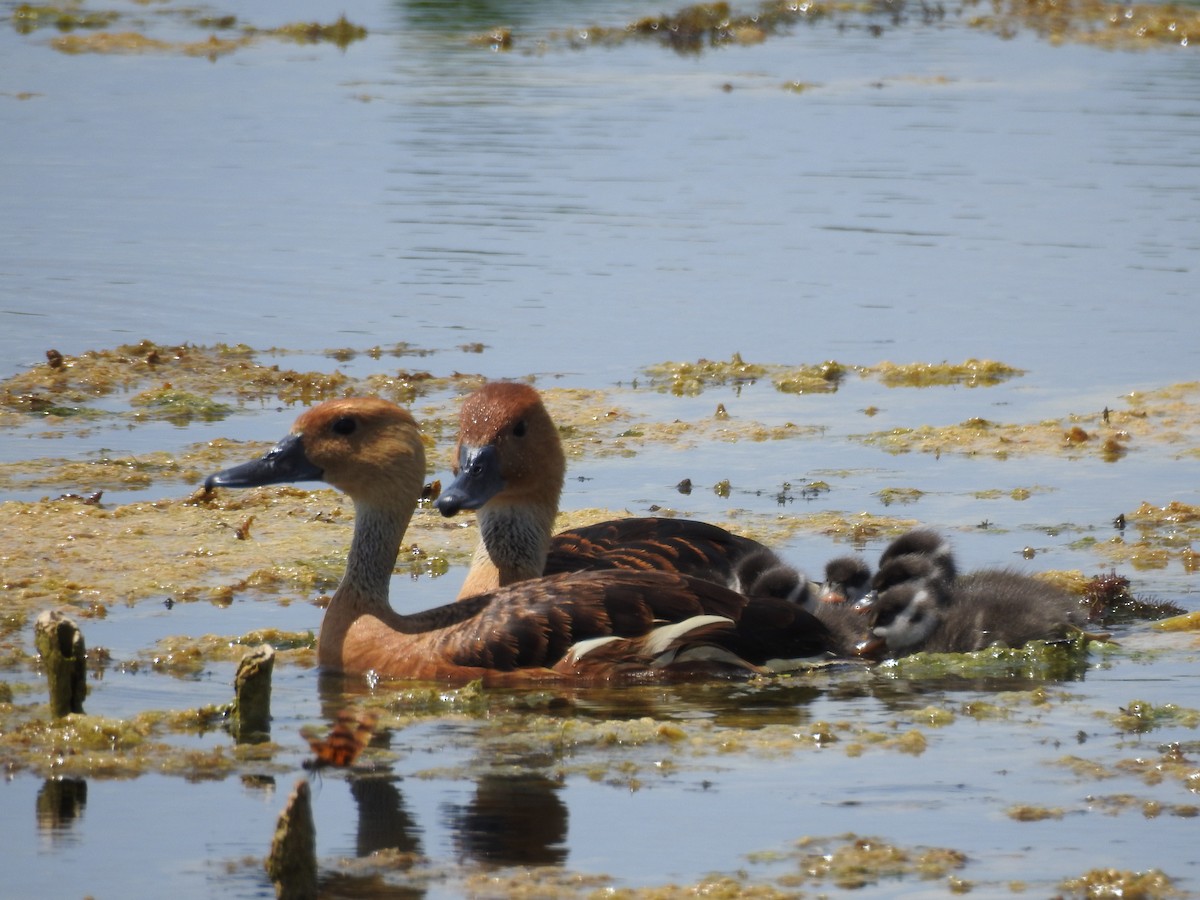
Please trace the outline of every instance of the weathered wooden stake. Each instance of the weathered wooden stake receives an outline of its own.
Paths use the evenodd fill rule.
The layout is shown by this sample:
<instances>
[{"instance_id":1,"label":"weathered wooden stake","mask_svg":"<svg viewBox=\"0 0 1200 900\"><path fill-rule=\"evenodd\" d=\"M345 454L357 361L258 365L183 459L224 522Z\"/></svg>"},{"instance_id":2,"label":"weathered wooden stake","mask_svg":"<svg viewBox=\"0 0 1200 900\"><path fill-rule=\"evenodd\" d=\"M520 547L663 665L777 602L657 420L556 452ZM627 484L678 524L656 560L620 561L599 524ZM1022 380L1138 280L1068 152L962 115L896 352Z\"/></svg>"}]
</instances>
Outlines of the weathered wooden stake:
<instances>
[{"instance_id":1,"label":"weathered wooden stake","mask_svg":"<svg viewBox=\"0 0 1200 900\"><path fill-rule=\"evenodd\" d=\"M266 869L275 886L276 896L282 900L314 900L318 896L315 824L312 814L309 780L301 778L297 783L278 821L269 856L266 861Z\"/></svg>"},{"instance_id":2,"label":"weathered wooden stake","mask_svg":"<svg viewBox=\"0 0 1200 900\"><path fill-rule=\"evenodd\" d=\"M35 621L35 644L46 668L49 685L51 713L59 717L72 713L83 713L83 705L86 694L86 653L83 635L73 620L57 610L48 610L41 613Z\"/></svg>"},{"instance_id":3,"label":"weathered wooden stake","mask_svg":"<svg viewBox=\"0 0 1200 900\"><path fill-rule=\"evenodd\" d=\"M235 679L235 700L230 720L231 731L238 742L264 739L270 730L270 720L271 680L275 655L273 648L264 644L247 653L240 662Z\"/></svg>"}]
</instances>

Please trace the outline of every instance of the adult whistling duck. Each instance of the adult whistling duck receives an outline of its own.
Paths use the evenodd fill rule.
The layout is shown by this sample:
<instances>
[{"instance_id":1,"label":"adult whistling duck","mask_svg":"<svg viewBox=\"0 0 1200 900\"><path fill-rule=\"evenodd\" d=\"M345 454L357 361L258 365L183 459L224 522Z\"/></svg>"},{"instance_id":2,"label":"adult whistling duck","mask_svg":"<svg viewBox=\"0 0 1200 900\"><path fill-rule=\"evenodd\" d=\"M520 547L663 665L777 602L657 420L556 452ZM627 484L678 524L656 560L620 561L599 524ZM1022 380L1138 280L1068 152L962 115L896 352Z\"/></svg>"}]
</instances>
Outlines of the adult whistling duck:
<instances>
[{"instance_id":1,"label":"adult whistling duck","mask_svg":"<svg viewBox=\"0 0 1200 900\"><path fill-rule=\"evenodd\" d=\"M750 555L769 555L768 565L780 563L769 548L705 522L659 517L635 517L613 520L553 534L566 470L565 456L558 432L537 391L526 384L492 381L467 397L462 404L453 481L434 503L447 518L465 510L476 510L481 540L459 597L464 598L500 586L559 572L614 569L655 570L686 574L745 591L737 576L738 562Z\"/></svg>"},{"instance_id":2,"label":"adult whistling duck","mask_svg":"<svg viewBox=\"0 0 1200 900\"><path fill-rule=\"evenodd\" d=\"M326 669L412 679L462 681L482 678L486 684L518 684L543 680L641 678L663 673L703 674L760 670L731 648L747 647L763 656L800 647L822 650L823 638L803 620L776 633L764 631L746 613L747 598L726 588L669 572L589 572L558 575L487 592L470 599L410 615L397 614L389 604L389 584L403 535L417 506L426 474L424 447L416 424L408 412L380 398L353 398L328 401L305 411L296 421L290 434L261 458L210 476L205 488L259 486L286 482L323 481L345 492L355 504L355 522L345 573L325 612L319 635L318 660Z\"/></svg>"}]
</instances>

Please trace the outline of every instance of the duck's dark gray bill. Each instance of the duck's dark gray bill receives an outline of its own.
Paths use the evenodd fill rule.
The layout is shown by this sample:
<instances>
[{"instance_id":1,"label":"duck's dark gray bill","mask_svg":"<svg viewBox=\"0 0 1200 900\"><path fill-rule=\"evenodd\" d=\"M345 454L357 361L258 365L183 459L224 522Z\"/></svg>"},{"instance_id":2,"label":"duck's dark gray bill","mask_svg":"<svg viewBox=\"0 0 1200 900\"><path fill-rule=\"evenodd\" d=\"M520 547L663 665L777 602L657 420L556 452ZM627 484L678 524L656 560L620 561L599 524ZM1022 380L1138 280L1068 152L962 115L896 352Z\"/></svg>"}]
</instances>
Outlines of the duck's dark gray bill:
<instances>
[{"instance_id":1,"label":"duck's dark gray bill","mask_svg":"<svg viewBox=\"0 0 1200 900\"><path fill-rule=\"evenodd\" d=\"M477 510L503 489L504 485L495 448L490 445L480 448L464 447L460 449L459 474L451 484L443 491L434 504L444 517L451 517L463 510Z\"/></svg>"},{"instance_id":2,"label":"duck's dark gray bill","mask_svg":"<svg viewBox=\"0 0 1200 900\"><path fill-rule=\"evenodd\" d=\"M323 471L307 459L300 435L288 435L261 458L222 471L209 476L205 481L205 488L222 487L252 487L322 479Z\"/></svg>"}]
</instances>

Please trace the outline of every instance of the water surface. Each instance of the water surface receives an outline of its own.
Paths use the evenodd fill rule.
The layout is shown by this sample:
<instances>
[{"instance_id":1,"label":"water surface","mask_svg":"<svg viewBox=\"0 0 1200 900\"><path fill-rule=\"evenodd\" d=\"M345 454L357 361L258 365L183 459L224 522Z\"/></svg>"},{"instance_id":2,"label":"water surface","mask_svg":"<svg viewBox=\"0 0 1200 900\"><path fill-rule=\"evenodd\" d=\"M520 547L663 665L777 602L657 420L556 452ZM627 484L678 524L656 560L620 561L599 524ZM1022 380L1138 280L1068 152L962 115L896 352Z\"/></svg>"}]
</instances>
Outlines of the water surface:
<instances>
[{"instance_id":1,"label":"water surface","mask_svg":"<svg viewBox=\"0 0 1200 900\"><path fill-rule=\"evenodd\" d=\"M679 54L647 42L570 50L552 35L598 23L613 26L664 10L637 2L365 5L349 14L370 36L345 48L264 40L213 62L170 53L61 55L49 46L55 32L0 30L0 190L0 376L43 364L47 348L70 355L142 340L296 350L279 364L362 375L411 368L607 390L646 422L705 417L721 402L738 418L822 426L803 440L640 447L634 459L589 454L573 462L563 505L643 512L659 504L701 517L803 514L817 508L886 514L881 489L912 486L925 494L902 513L949 531L965 564L1104 571L1106 562L1079 539L1111 540L1113 518L1147 501L1198 503L1196 440L1141 444L1118 463L1055 454L1005 460L888 453L853 439L864 432L971 419L1024 423L1120 407L1126 394L1196 379L1195 271L1200 245L1200 80L1191 48L1110 51L970 29L962 17L803 24L758 44ZM487 717L437 715L382 735L373 774L326 776L315 792L320 854L326 873L382 847L424 855L416 874L396 867L363 894L457 896L472 872L545 865L645 886L744 870L759 884L791 871L794 840L856 832L903 846L956 847L969 857L959 876L990 897L1023 880L1038 897L1094 867L1165 871L1196 893L1194 793L1176 778L1156 783L1127 771L1097 782L1054 762L1069 753L1103 761L1156 756L1174 740L1195 757L1195 728L1174 722L1144 735L1121 734L1110 718L1133 699L1198 708L1194 640L1165 640L1139 625L1120 635L1131 652L1098 658L1083 681L1053 686L1045 709L1019 694L1012 719L971 718L965 704L998 701L997 685L906 684L852 672L774 687L644 691L574 698L573 715L591 721L649 718L740 740L724 752L651 742L530 755ZM47 893L254 897L272 893L258 863L307 748L298 728L327 719L346 697L305 668L283 666L275 676L275 757L257 775L195 782L157 774L67 787L18 771L0 787L0 835L12 897ZM852 376L833 394L785 395L763 382L679 397L647 387L644 368L665 360L730 359L768 363L1001 360L1027 373L994 388L890 389ZM106 422L62 434L36 420L6 430L0 461L177 451L213 437L276 440L297 411L268 402L212 424ZM166 635L316 628L321 612L309 596L287 604L244 598L229 606L136 603L88 624L89 642L127 661ZM224 702L234 667L221 662L192 677L114 671L93 683L88 711L114 716ZM928 729L925 752L812 746L808 730L819 720L900 734L930 705L957 712L953 725ZM1164 569L1124 570L1137 592L1197 608L1195 575L1174 559ZM434 579L395 578L395 606L409 611L447 600L463 572ZM781 548L811 570L848 546L825 534L800 531ZM254 9L255 25L335 18L342 10L318 2ZM324 351L403 343L434 351L427 357L335 360ZM867 887L858 896L940 896L949 885L910 877ZM168 12L135 14L148 33L172 41L204 36ZM110 504L185 495L193 486L162 479L143 491L111 491ZM795 749L752 747L742 730L795 729ZM498 53L467 38L499 23L513 26L514 50ZM1062 818L1017 822L1011 804L1058 808ZM171 737L199 749L232 746L228 734ZM0 499L29 502L56 491L11 487ZM805 498L785 486L825 480L830 493ZM672 488L684 476L701 488L684 498ZM441 409L455 402L445 391L423 401ZM728 499L708 489L728 478Z\"/></svg>"}]
</instances>

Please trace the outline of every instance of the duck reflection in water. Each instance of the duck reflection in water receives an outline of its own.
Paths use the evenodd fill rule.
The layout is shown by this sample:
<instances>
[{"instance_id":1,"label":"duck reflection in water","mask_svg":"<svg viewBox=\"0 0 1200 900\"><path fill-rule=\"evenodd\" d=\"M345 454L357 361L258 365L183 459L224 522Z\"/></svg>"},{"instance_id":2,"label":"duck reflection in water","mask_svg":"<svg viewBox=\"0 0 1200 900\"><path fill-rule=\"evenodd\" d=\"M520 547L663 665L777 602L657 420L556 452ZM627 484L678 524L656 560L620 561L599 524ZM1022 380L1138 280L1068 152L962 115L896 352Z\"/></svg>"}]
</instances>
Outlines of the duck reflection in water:
<instances>
[{"instance_id":1,"label":"duck reflection in water","mask_svg":"<svg viewBox=\"0 0 1200 900\"><path fill-rule=\"evenodd\" d=\"M534 771L514 775L486 774L478 779L472 799L466 806L448 805L444 807L445 824L452 830L461 861L469 860L494 865L557 865L564 862L567 854L568 810L560 798L561 783Z\"/></svg>"}]
</instances>

